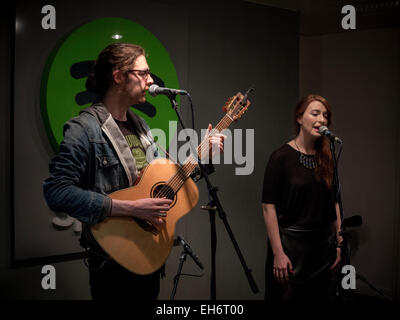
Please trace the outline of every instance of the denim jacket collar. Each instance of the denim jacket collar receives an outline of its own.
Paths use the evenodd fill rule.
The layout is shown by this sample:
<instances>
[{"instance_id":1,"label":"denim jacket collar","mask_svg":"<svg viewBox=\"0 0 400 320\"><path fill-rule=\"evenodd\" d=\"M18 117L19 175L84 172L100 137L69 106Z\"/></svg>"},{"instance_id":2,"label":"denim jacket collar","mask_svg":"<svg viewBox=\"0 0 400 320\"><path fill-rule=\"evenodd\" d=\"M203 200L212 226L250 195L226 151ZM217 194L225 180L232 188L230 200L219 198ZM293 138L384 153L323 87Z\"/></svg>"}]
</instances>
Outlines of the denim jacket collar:
<instances>
[{"instance_id":1,"label":"denim jacket collar","mask_svg":"<svg viewBox=\"0 0 400 320\"><path fill-rule=\"evenodd\" d=\"M138 171L136 165L136 161L128 145L126 140L112 116L106 107L103 103L97 103L81 111L81 112L87 112L93 115L99 122L102 130L109 139L118 156L121 163L128 178L129 186L133 185L138 175ZM128 116L138 128L139 138L145 150L147 151L151 144L151 136L148 129L140 121L138 117L130 110L128 110Z\"/></svg>"}]
</instances>

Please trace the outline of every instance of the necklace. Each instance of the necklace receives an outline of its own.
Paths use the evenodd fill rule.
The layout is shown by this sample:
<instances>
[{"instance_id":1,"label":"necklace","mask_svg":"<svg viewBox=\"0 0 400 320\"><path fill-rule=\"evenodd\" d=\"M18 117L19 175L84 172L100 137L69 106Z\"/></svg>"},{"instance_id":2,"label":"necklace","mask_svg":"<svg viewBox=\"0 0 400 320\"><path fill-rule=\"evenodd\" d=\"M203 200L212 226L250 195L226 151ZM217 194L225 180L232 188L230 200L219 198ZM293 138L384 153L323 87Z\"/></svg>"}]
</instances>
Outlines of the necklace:
<instances>
[{"instance_id":1,"label":"necklace","mask_svg":"<svg viewBox=\"0 0 400 320\"><path fill-rule=\"evenodd\" d=\"M301 164L305 167L309 169L315 169L316 165L315 161L314 156L310 157L308 157L303 153L301 152L299 147L298 146L296 142L296 140L294 140L294 142L297 148L300 153L299 160Z\"/></svg>"}]
</instances>

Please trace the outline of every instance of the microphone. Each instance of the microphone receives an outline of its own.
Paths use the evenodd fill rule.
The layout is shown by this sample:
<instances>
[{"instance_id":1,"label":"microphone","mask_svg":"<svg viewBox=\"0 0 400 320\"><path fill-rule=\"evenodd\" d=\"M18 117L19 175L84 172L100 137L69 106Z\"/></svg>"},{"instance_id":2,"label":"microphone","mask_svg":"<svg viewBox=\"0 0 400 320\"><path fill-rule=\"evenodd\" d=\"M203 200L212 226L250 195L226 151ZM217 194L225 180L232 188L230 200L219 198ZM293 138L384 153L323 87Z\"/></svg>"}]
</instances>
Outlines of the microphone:
<instances>
[{"instance_id":1,"label":"microphone","mask_svg":"<svg viewBox=\"0 0 400 320\"><path fill-rule=\"evenodd\" d=\"M324 135L330 139L340 144L342 144L343 143L341 139L335 135L330 131L329 131L328 127L324 126L320 126L319 129L319 133L322 135Z\"/></svg>"},{"instance_id":2,"label":"microphone","mask_svg":"<svg viewBox=\"0 0 400 320\"><path fill-rule=\"evenodd\" d=\"M199 267L203 270L204 269L203 265L200 261L196 254L194 254L191 248L187 242L179 235L178 234L177 238L179 242L180 242L184 249L186 253L188 253Z\"/></svg>"},{"instance_id":3,"label":"microphone","mask_svg":"<svg viewBox=\"0 0 400 320\"><path fill-rule=\"evenodd\" d=\"M188 92L184 90L174 89L161 87L157 86L159 85L153 84L149 87L149 91L148 89L150 95L155 96L160 95L160 94L169 96L172 95L188 95Z\"/></svg>"}]
</instances>

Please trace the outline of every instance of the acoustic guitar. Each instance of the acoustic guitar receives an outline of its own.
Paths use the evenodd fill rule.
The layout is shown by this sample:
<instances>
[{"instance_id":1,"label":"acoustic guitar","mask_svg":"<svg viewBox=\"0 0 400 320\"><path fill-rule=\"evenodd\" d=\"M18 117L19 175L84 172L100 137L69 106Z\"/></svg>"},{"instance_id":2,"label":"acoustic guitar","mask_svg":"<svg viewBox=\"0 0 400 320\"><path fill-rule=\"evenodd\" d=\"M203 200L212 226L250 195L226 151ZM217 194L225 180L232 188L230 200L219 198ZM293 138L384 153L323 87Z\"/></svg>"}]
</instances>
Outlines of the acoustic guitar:
<instances>
[{"instance_id":1,"label":"acoustic guitar","mask_svg":"<svg viewBox=\"0 0 400 320\"><path fill-rule=\"evenodd\" d=\"M167 159L158 159L150 163L144 170L139 181L135 186L113 192L109 195L112 199L127 200L136 200L146 198L168 198L172 200L165 222L160 229L157 229L148 222L144 220L122 217L111 217L93 226L91 230L96 240L105 251L119 264L134 273L143 275L152 273L160 268L164 264L170 253L173 245L176 222L196 206L199 198L199 191L193 180L188 178L198 165L192 154L186 160L183 165L179 165ZM233 121L237 121L249 107L250 101L239 92L227 101L223 108L225 115L217 125L209 132L209 136L228 128ZM208 137L198 146L197 151L200 158L202 150L208 150Z\"/></svg>"}]
</instances>

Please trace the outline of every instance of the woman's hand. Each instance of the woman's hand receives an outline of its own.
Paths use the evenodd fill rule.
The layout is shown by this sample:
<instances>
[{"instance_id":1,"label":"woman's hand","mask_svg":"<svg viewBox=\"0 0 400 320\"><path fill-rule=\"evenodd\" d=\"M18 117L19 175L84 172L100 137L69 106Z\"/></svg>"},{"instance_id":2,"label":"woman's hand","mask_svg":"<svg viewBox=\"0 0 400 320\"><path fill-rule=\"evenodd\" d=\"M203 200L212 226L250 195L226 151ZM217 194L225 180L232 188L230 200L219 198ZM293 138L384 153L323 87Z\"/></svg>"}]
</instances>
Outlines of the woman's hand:
<instances>
[{"instance_id":1,"label":"woman's hand","mask_svg":"<svg viewBox=\"0 0 400 320\"><path fill-rule=\"evenodd\" d=\"M291 262L287 255L283 253L275 255L274 256L273 275L277 281L283 284L288 282L289 278L289 273L293 273L293 267Z\"/></svg>"},{"instance_id":2,"label":"woman's hand","mask_svg":"<svg viewBox=\"0 0 400 320\"><path fill-rule=\"evenodd\" d=\"M330 270L332 274L336 272L339 266L341 259L341 246L343 246L343 238L340 234L340 231L337 231L336 234L336 244L337 242L336 252L337 254L336 259L332 266L329 268L329 272Z\"/></svg>"},{"instance_id":3,"label":"woman's hand","mask_svg":"<svg viewBox=\"0 0 400 320\"><path fill-rule=\"evenodd\" d=\"M337 254L336 259L334 263L329 269L330 272L331 270L331 273L335 273L337 270L339 266L341 259L341 248L339 247L336 248Z\"/></svg>"}]
</instances>

